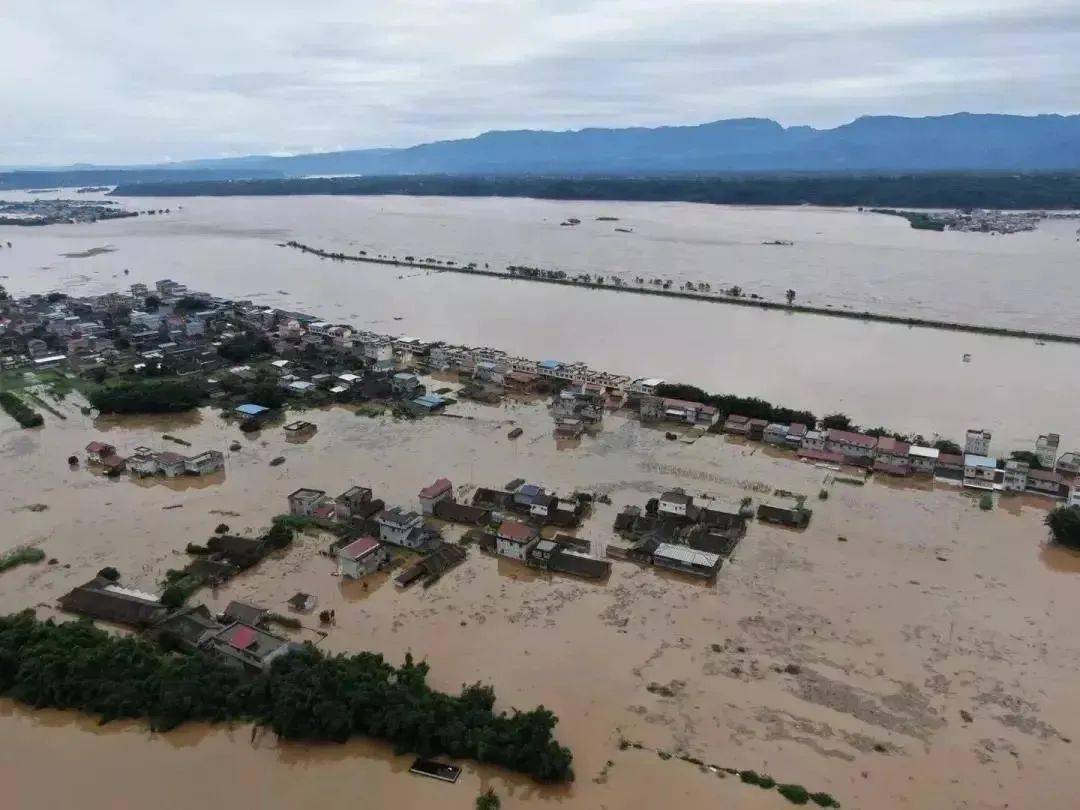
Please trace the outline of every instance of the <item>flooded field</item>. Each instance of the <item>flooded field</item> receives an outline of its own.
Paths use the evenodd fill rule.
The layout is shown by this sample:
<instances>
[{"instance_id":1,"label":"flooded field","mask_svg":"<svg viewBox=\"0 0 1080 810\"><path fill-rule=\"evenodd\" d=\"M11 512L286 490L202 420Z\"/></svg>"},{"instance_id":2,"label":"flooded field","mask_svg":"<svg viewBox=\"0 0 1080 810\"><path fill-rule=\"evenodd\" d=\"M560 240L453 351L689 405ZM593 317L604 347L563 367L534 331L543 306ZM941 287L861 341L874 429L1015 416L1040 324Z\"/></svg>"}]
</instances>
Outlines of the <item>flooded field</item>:
<instances>
[{"instance_id":1,"label":"flooded field","mask_svg":"<svg viewBox=\"0 0 1080 810\"><path fill-rule=\"evenodd\" d=\"M218 608L236 597L277 609L297 590L309 591L338 617L325 639L309 628L298 634L331 651L373 650L397 662L409 651L431 664L431 684L447 691L478 679L495 685L499 707L546 705L561 718L555 733L574 753L577 779L570 787L544 788L502 771L464 763L463 779L451 786L407 774L408 759L365 740L342 746L289 746L250 729L194 726L155 736L138 723L99 728L85 717L0 704L0 779L14 808L52 808L75 797L90 810L143 806L174 808L231 803L272 808L373 806L470 808L479 790L493 785L509 808L789 807L780 796L654 753L679 752L726 767L749 768L835 795L845 807L1073 808L1066 786L1079 765L1080 700L1074 687L1080 649L1073 627L1080 600L1080 561L1044 544L1046 500L1018 496L985 513L955 486L874 480L861 487L835 483L827 501L814 499L825 474L780 452L708 435L690 446L618 414L608 417L603 433L572 448L556 448L542 405L454 406L466 419L433 417L415 423L360 417L341 407L307 414L320 430L307 444L287 444L280 428L246 436L208 410L180 419L92 419L68 401L63 422L47 414L44 430L0 430L5 548L23 541L42 546L59 564L25 566L0 574L0 612L36 605L47 616L56 598L109 563L120 569L127 585L152 589L168 568L182 565L187 542L203 542L219 522L253 533L286 508L286 494L302 485L340 492L353 483L369 486L390 504L415 505L416 491L443 474L462 492L524 476L566 493L578 488L609 494L578 533L604 547L616 512L671 485L728 499L783 489L810 494L815 517L805 532L754 524L713 585L620 562L601 584L543 574L476 552L431 588L400 591L382 575L360 585L337 579L332 561L318 554L328 539L310 535L204 599ZM189 440L193 451L241 442L221 475L195 482L110 480L65 462L95 437L117 445L122 454L140 443L165 450L164 432ZM525 430L515 442L505 437L512 422ZM623 737L645 748L619 749Z\"/></svg>"},{"instance_id":2,"label":"flooded field","mask_svg":"<svg viewBox=\"0 0 1080 810\"><path fill-rule=\"evenodd\" d=\"M295 309L380 332L494 347L540 359L578 360L612 372L690 382L714 391L757 396L823 414L843 410L859 424L959 439L969 426L991 429L997 452L1031 447L1039 433L1058 432L1066 446L1080 441L1072 426L1080 381L1060 371L1080 364L1080 347L812 316L695 302L325 260L276 246L289 238L331 249L470 258L497 266L518 262L566 270L710 280L715 288L735 284L778 300L790 286L803 302L1080 334L1080 321L1061 302L1080 296L1075 221L1045 223L1035 232L1006 236L914 231L902 219L847 210L737 208L683 204L599 203L490 199L305 197L139 199L139 206L172 208L163 216L45 228L0 228L0 272L0 282L16 294L57 289L89 295L167 277L219 294ZM583 220L574 229L557 225L570 214ZM761 244L780 237L794 240L794 247ZM630 235L610 232L620 222L636 228ZM619 216L618 223L594 221L599 214Z\"/></svg>"}]
</instances>

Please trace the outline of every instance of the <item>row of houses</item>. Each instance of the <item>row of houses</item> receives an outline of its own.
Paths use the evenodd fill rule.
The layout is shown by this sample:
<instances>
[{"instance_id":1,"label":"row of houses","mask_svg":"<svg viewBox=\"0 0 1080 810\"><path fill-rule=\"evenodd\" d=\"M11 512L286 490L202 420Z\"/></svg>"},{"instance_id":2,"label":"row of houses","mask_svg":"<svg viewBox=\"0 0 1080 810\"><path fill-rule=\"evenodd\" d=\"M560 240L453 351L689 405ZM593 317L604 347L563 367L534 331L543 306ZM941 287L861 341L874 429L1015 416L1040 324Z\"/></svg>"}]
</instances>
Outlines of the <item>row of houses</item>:
<instances>
[{"instance_id":1,"label":"row of houses","mask_svg":"<svg viewBox=\"0 0 1080 810\"><path fill-rule=\"evenodd\" d=\"M125 469L139 477L146 477L160 474L167 478L172 478L182 475L208 475L224 469L225 459L223 452L215 450L207 450L192 456L185 455L170 451L156 451L144 446L137 446L129 457L124 457L118 454L116 447L108 443L93 440L85 448L88 463L105 468L108 472L117 473Z\"/></svg>"}]
</instances>

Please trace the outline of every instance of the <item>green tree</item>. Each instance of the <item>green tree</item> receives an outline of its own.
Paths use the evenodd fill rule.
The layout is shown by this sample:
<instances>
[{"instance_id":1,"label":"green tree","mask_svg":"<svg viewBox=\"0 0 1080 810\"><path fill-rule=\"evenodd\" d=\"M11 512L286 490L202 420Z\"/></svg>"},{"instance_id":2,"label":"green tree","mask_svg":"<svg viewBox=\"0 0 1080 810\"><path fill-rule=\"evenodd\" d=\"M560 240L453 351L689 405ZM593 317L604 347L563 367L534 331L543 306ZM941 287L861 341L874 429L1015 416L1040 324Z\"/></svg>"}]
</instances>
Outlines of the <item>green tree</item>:
<instances>
[{"instance_id":1,"label":"green tree","mask_svg":"<svg viewBox=\"0 0 1080 810\"><path fill-rule=\"evenodd\" d=\"M1075 549L1080 549L1080 507L1072 506L1059 506L1048 513L1045 519L1045 525L1049 528L1054 541L1068 547Z\"/></svg>"},{"instance_id":2,"label":"green tree","mask_svg":"<svg viewBox=\"0 0 1080 810\"><path fill-rule=\"evenodd\" d=\"M846 415L842 413L833 413L825 416L822 420L822 426L827 429L849 430L853 427L851 419Z\"/></svg>"},{"instance_id":3,"label":"green tree","mask_svg":"<svg viewBox=\"0 0 1080 810\"><path fill-rule=\"evenodd\" d=\"M475 803L476 810L499 810L501 807L501 800L492 788L490 788L478 796Z\"/></svg>"},{"instance_id":4,"label":"green tree","mask_svg":"<svg viewBox=\"0 0 1080 810\"><path fill-rule=\"evenodd\" d=\"M792 305L796 297L796 291L793 289L788 289L785 294L786 299L789 306Z\"/></svg>"}]
</instances>

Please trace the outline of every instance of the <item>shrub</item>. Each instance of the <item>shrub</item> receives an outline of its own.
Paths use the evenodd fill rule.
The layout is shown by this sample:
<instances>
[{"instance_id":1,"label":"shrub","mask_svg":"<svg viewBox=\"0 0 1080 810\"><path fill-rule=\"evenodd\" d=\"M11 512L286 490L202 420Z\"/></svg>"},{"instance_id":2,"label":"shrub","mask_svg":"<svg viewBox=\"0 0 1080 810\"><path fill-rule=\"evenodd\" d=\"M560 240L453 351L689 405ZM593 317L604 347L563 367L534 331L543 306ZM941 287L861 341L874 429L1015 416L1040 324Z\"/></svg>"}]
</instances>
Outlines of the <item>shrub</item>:
<instances>
[{"instance_id":1,"label":"shrub","mask_svg":"<svg viewBox=\"0 0 1080 810\"><path fill-rule=\"evenodd\" d=\"M803 786L792 784L784 784L779 786L778 792L790 802L794 804L801 805L807 804L810 799L810 794Z\"/></svg>"},{"instance_id":2,"label":"shrub","mask_svg":"<svg viewBox=\"0 0 1080 810\"><path fill-rule=\"evenodd\" d=\"M1080 507L1059 506L1048 513L1045 519L1045 525L1049 528L1054 540L1063 545L1073 548L1080 549Z\"/></svg>"},{"instance_id":3,"label":"shrub","mask_svg":"<svg viewBox=\"0 0 1080 810\"><path fill-rule=\"evenodd\" d=\"M776 786L776 781L771 777L767 775L760 775L757 785L764 789L771 789Z\"/></svg>"},{"instance_id":4,"label":"shrub","mask_svg":"<svg viewBox=\"0 0 1080 810\"><path fill-rule=\"evenodd\" d=\"M979 500L979 506L981 510L988 511L992 510L994 506L993 496L989 493L984 493Z\"/></svg>"},{"instance_id":5,"label":"shrub","mask_svg":"<svg viewBox=\"0 0 1080 810\"><path fill-rule=\"evenodd\" d=\"M45 552L39 548L31 547L18 547L0 556L0 571L4 571L22 564L39 562L45 558Z\"/></svg>"},{"instance_id":6,"label":"shrub","mask_svg":"<svg viewBox=\"0 0 1080 810\"><path fill-rule=\"evenodd\" d=\"M760 783L761 778L754 770L742 770L739 775L742 782L756 785Z\"/></svg>"},{"instance_id":7,"label":"shrub","mask_svg":"<svg viewBox=\"0 0 1080 810\"><path fill-rule=\"evenodd\" d=\"M40 414L29 407L15 394L6 391L0 393L0 407L11 416L24 428L39 427L44 421Z\"/></svg>"},{"instance_id":8,"label":"shrub","mask_svg":"<svg viewBox=\"0 0 1080 810\"><path fill-rule=\"evenodd\" d=\"M498 810L501 806L501 800L491 787L487 791L479 795L476 800L475 805L476 810Z\"/></svg>"},{"instance_id":9,"label":"shrub","mask_svg":"<svg viewBox=\"0 0 1080 810\"><path fill-rule=\"evenodd\" d=\"M810 793L810 800L822 807L839 807L839 804L834 797L827 793L821 792Z\"/></svg>"}]
</instances>

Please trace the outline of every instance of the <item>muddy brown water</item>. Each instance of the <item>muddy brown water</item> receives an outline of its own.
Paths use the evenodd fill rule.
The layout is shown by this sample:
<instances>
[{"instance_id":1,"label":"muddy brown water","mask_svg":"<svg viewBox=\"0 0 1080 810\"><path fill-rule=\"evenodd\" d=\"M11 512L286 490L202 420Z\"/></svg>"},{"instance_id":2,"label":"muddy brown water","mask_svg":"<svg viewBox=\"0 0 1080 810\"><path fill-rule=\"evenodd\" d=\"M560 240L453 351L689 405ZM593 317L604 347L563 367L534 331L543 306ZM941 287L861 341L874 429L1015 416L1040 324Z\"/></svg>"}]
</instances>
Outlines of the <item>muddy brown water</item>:
<instances>
[{"instance_id":1,"label":"muddy brown water","mask_svg":"<svg viewBox=\"0 0 1080 810\"><path fill-rule=\"evenodd\" d=\"M42 228L0 227L0 241L13 243L0 251L0 282L17 295L58 289L74 294L98 294L167 277L213 293L298 310L385 333L499 348L538 359L580 360L605 371L694 383L712 391L752 395L822 414L843 410L860 424L960 439L970 426L991 429L996 453L1031 448L1039 433L1058 432L1067 450L1080 441L1073 429L1080 379L1060 371L1080 364L1080 346L960 333L602 291L326 260L276 246L290 239L338 251L475 261L497 268L518 264L594 274L710 282L716 290L736 285L777 302L793 287L799 303L1080 335L1074 309L1060 304L1079 297L1077 219L1043 223L1035 232L1006 236L916 231L900 218L841 209L753 208L684 204L391 197L139 198L136 207L171 208L169 215ZM619 234L600 215L615 215L635 232ZM583 220L576 228L558 226L569 215ZM761 244L777 238L796 242L790 247Z\"/></svg>"},{"instance_id":2,"label":"muddy brown water","mask_svg":"<svg viewBox=\"0 0 1080 810\"><path fill-rule=\"evenodd\" d=\"M460 783L447 785L407 774L409 760L370 740L335 746L284 745L265 732L252 741L250 727L191 726L156 736L138 722L102 727L76 714L0 705L0 780L12 808L52 808L75 799L91 810L133 807L185 808L209 803L267 807L471 807L477 792L492 785L508 807L623 808L787 807L782 797L644 750L619 750L619 738L831 792L847 807L1072 808L1080 703L1075 686L1080 650L1074 628L1080 581L1045 548L1044 499L1016 498L987 513L957 488L942 484L833 484L828 501L816 500L826 472L753 445L708 435L689 446L617 414L576 447L557 449L543 404L455 405L469 419L429 418L413 423L356 416L342 407L307 413L320 429L306 444L287 443L279 427L245 436L210 410L177 419L83 417L74 398L62 404L66 422L47 415L44 430L0 430L4 547L29 541L59 560L0 573L0 611L34 607L49 616L56 598L111 563L131 586L153 589L168 568L183 565L185 543L205 540L220 521L241 532L256 532L286 507L286 494L302 485L340 492L353 483L369 485L390 504L416 505L416 491L443 474L462 492L524 476L568 493L577 487L611 494L578 532L604 548L617 510L674 484L729 500L778 488L809 494L815 514L806 532L753 524L714 585L618 562L606 584L550 576L474 552L432 588L399 591L385 575L361 585L342 582L320 551L327 538L304 535L290 550L201 598L217 608L236 597L280 610L295 590L309 591L338 618L324 639L310 626L296 634L332 651L375 650L398 662L408 652L429 661L433 686L451 691L477 679L495 685L499 707L546 705L559 716L558 738L574 750L577 780L567 787L541 787L507 772L466 762ZM226 471L210 480L138 483L69 468L65 459L96 437L127 451L139 444L166 449L163 433L227 452ZM512 424L525 429L519 440L505 438Z\"/></svg>"}]
</instances>

